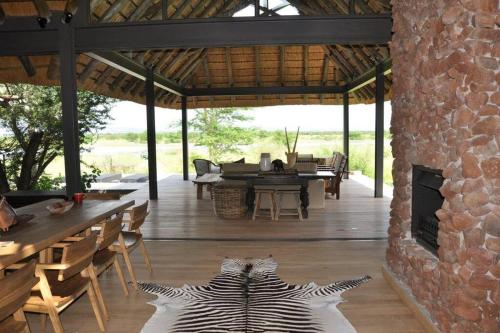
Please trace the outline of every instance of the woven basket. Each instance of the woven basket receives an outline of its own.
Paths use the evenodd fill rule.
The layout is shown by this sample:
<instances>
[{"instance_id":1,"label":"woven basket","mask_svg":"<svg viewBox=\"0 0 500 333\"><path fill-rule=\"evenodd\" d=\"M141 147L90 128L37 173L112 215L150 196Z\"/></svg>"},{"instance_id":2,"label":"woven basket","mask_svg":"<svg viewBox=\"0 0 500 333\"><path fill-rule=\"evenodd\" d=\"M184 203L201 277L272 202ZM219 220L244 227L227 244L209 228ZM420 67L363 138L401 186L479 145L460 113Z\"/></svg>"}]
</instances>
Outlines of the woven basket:
<instances>
[{"instance_id":1,"label":"woven basket","mask_svg":"<svg viewBox=\"0 0 500 333\"><path fill-rule=\"evenodd\" d=\"M217 185L212 187L214 208L215 213L219 218L226 219L236 219L241 218L245 216L247 211L246 200L246 187L242 186L221 185Z\"/></svg>"}]
</instances>

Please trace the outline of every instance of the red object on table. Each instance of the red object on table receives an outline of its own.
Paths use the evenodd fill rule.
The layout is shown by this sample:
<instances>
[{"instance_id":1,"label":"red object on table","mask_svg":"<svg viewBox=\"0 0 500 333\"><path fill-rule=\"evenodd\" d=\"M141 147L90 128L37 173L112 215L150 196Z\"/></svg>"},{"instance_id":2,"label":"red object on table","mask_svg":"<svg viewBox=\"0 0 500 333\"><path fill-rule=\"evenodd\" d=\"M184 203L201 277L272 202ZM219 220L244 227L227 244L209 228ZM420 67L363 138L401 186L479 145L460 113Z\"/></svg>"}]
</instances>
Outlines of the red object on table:
<instances>
[{"instance_id":1,"label":"red object on table","mask_svg":"<svg viewBox=\"0 0 500 333\"><path fill-rule=\"evenodd\" d=\"M75 204L81 204L83 201L84 197L84 193L75 193L73 196L73 200Z\"/></svg>"}]
</instances>

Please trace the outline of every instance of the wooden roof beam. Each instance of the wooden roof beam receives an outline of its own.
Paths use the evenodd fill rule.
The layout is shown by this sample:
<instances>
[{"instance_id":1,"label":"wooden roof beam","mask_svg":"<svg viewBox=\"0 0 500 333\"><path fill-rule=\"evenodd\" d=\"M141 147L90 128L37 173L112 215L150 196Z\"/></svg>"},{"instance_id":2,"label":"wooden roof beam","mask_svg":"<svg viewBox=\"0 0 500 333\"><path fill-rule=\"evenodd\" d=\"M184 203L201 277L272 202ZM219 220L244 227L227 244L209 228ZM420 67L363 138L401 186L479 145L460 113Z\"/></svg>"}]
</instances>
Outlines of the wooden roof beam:
<instances>
[{"instance_id":1,"label":"wooden roof beam","mask_svg":"<svg viewBox=\"0 0 500 333\"><path fill-rule=\"evenodd\" d=\"M185 89L186 96L244 96L267 95L284 95L291 94L295 95L312 94L328 94L341 93L345 92L345 87L341 86L276 86L272 87L264 86L259 87L243 87L199 88Z\"/></svg>"},{"instance_id":2,"label":"wooden roof beam","mask_svg":"<svg viewBox=\"0 0 500 333\"><path fill-rule=\"evenodd\" d=\"M50 56L49 64L47 68L47 71L46 75L49 80L56 80L60 78L60 67L59 56L57 55L54 55Z\"/></svg>"},{"instance_id":3,"label":"wooden roof beam","mask_svg":"<svg viewBox=\"0 0 500 333\"><path fill-rule=\"evenodd\" d=\"M225 50L225 57L227 69L228 81L229 86L232 87L234 84L233 71L231 57L231 49L228 47L226 47Z\"/></svg>"},{"instance_id":4,"label":"wooden roof beam","mask_svg":"<svg viewBox=\"0 0 500 333\"><path fill-rule=\"evenodd\" d=\"M99 52L97 53L93 53L87 54L91 57L117 69L121 71L127 72L129 74L142 80L146 80L147 70L144 66L137 63L131 59L116 52ZM157 73L155 73L154 76L155 86L159 87L163 89L171 92L178 95L183 95L183 88L179 86L174 82L164 77Z\"/></svg>"},{"instance_id":5,"label":"wooden roof beam","mask_svg":"<svg viewBox=\"0 0 500 333\"><path fill-rule=\"evenodd\" d=\"M317 2L322 8L325 13L330 14L338 14L338 12L335 7L333 7L332 3L328 0L317 0Z\"/></svg>"},{"instance_id":6,"label":"wooden roof beam","mask_svg":"<svg viewBox=\"0 0 500 333\"><path fill-rule=\"evenodd\" d=\"M164 75L168 76L168 75L173 68L184 58L191 49L187 48L182 51L183 50L179 50L177 54L173 60L163 69L161 69L161 73Z\"/></svg>"},{"instance_id":7,"label":"wooden roof beam","mask_svg":"<svg viewBox=\"0 0 500 333\"><path fill-rule=\"evenodd\" d=\"M355 4L356 0L347 0L349 1L348 6L348 10L349 14L353 14L352 15L356 14L355 8Z\"/></svg>"},{"instance_id":8,"label":"wooden roof beam","mask_svg":"<svg viewBox=\"0 0 500 333\"><path fill-rule=\"evenodd\" d=\"M3 25L5 21L6 16L1 4L0 2L0 25Z\"/></svg>"},{"instance_id":9,"label":"wooden roof beam","mask_svg":"<svg viewBox=\"0 0 500 333\"><path fill-rule=\"evenodd\" d=\"M116 0L106 11L103 16L99 19L99 22L106 22L110 21L113 17L123 9L123 7L129 3L129 0Z\"/></svg>"},{"instance_id":10,"label":"wooden roof beam","mask_svg":"<svg viewBox=\"0 0 500 333\"><path fill-rule=\"evenodd\" d=\"M207 51L206 49L199 49L194 52L187 60L176 72L172 77L174 79L178 82L184 81L191 72L193 69L194 64L199 60L200 61L202 60L205 55L206 55Z\"/></svg>"},{"instance_id":11,"label":"wooden roof beam","mask_svg":"<svg viewBox=\"0 0 500 333\"><path fill-rule=\"evenodd\" d=\"M349 1L354 1L355 5L360 11L363 14L373 14L376 12L371 8L370 8L368 4L364 1L366 0L351 0Z\"/></svg>"},{"instance_id":12,"label":"wooden roof beam","mask_svg":"<svg viewBox=\"0 0 500 333\"><path fill-rule=\"evenodd\" d=\"M192 0L184 0L179 7L177 7L175 11L171 17L171 19L175 19L181 17L182 13L187 7L187 6L191 4Z\"/></svg>"},{"instance_id":13,"label":"wooden roof beam","mask_svg":"<svg viewBox=\"0 0 500 333\"><path fill-rule=\"evenodd\" d=\"M279 67L280 81L280 85L283 86L285 85L285 65L286 59L285 46L281 46L279 47L280 57L279 59L280 63Z\"/></svg>"},{"instance_id":14,"label":"wooden roof beam","mask_svg":"<svg viewBox=\"0 0 500 333\"><path fill-rule=\"evenodd\" d=\"M365 72L355 78L346 84L346 88L348 92L353 92L375 81L376 71L376 65ZM392 68L392 63L391 59L386 59L383 63L384 76L390 73Z\"/></svg>"},{"instance_id":15,"label":"wooden roof beam","mask_svg":"<svg viewBox=\"0 0 500 333\"><path fill-rule=\"evenodd\" d=\"M325 55L323 60L322 71L322 85L325 86L327 85L328 79L329 60L329 56Z\"/></svg>"},{"instance_id":16,"label":"wooden roof beam","mask_svg":"<svg viewBox=\"0 0 500 333\"><path fill-rule=\"evenodd\" d=\"M255 72L256 82L256 86L260 86L261 84L261 62L260 51L258 46L255 46L254 48L253 46L255 58Z\"/></svg>"},{"instance_id":17,"label":"wooden roof beam","mask_svg":"<svg viewBox=\"0 0 500 333\"><path fill-rule=\"evenodd\" d=\"M18 58L24 70L28 76L28 77L32 77L36 75L36 69L35 67L28 56L19 56Z\"/></svg>"},{"instance_id":18,"label":"wooden roof beam","mask_svg":"<svg viewBox=\"0 0 500 333\"><path fill-rule=\"evenodd\" d=\"M204 57L203 60L203 66L205 74L206 80L206 84L207 88L210 88L211 86L211 76L209 67L208 62L208 57Z\"/></svg>"},{"instance_id":19,"label":"wooden roof beam","mask_svg":"<svg viewBox=\"0 0 500 333\"><path fill-rule=\"evenodd\" d=\"M49 7L46 1L44 0L32 0L35 7L38 15L37 20L40 26L40 27L44 28L50 21L51 13L49 9Z\"/></svg>"}]
</instances>

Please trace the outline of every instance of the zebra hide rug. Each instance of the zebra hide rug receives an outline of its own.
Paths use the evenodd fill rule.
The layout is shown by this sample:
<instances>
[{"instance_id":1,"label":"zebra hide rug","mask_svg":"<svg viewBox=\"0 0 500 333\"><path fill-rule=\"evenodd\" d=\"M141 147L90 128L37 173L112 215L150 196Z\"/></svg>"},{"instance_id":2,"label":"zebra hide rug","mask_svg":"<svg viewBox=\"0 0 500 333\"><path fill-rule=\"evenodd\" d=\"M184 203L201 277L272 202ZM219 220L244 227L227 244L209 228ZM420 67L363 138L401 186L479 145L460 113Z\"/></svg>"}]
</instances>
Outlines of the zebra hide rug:
<instances>
[{"instance_id":1,"label":"zebra hide rug","mask_svg":"<svg viewBox=\"0 0 500 333\"><path fill-rule=\"evenodd\" d=\"M320 332L335 333L352 333L356 330L335 306L343 300L340 296L344 291L353 288L370 279L369 275L356 279L336 282L325 286L319 286L314 283L303 285L290 285L280 280L276 273L277 264L272 258L252 260L226 259L222 264L221 273L205 286L192 286L186 285L180 288L174 288L158 284L138 282L142 291L159 296L149 304L156 305L157 310L143 328L141 333L185 333L189 332L248 333L281 332L312 333Z\"/></svg>"}]
</instances>

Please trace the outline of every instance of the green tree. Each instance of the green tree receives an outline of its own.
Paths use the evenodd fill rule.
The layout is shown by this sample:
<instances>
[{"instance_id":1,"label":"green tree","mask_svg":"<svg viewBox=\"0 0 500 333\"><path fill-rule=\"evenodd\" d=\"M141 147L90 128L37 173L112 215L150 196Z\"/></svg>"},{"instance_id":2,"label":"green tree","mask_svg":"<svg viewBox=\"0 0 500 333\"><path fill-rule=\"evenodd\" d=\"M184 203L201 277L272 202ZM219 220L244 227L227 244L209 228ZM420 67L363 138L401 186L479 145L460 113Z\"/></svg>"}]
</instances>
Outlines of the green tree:
<instances>
[{"instance_id":1,"label":"green tree","mask_svg":"<svg viewBox=\"0 0 500 333\"><path fill-rule=\"evenodd\" d=\"M60 91L60 87L50 87L21 84L11 85L5 84L0 90L0 128L7 130L7 134L0 137L0 153L4 156L0 161L0 192L5 192L11 190L11 186L18 190L27 190L35 188L46 167L58 156L63 155L63 130ZM110 98L79 90L77 94L78 99L79 123L79 133L81 149L85 151L85 146L97 132L103 129L110 118L110 110L113 102Z\"/></svg>"},{"instance_id":2,"label":"green tree","mask_svg":"<svg viewBox=\"0 0 500 333\"><path fill-rule=\"evenodd\" d=\"M220 161L224 155L234 153L240 153L239 145L247 145L252 143L255 136L254 131L250 129L246 129L237 125L240 123L252 119L235 108L208 108L206 109L198 109L193 119L189 123L190 127L194 130L195 134L194 138L197 145L207 147L209 156L212 161Z\"/></svg>"}]
</instances>

